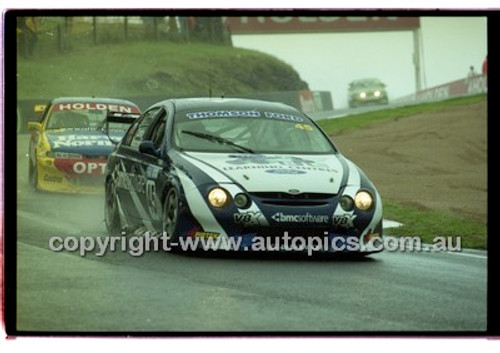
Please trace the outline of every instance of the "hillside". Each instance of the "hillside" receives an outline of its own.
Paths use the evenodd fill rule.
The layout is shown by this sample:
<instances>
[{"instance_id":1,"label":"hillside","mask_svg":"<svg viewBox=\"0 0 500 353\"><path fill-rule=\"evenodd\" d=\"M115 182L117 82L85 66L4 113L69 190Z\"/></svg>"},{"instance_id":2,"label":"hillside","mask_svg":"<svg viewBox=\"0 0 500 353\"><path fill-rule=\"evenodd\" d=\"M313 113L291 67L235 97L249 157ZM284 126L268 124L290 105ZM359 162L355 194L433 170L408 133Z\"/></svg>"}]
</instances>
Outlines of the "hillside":
<instances>
[{"instance_id":1,"label":"hillside","mask_svg":"<svg viewBox=\"0 0 500 353\"><path fill-rule=\"evenodd\" d=\"M377 187L383 198L396 201L402 205L414 206L421 210L439 210L453 213L465 218L487 223L487 199L488 195L487 176L487 99L485 98L473 103L451 106L434 112L422 113L398 119L391 119L356 130L352 130L335 134L332 138L345 155L355 161L369 176Z\"/></svg>"},{"instance_id":2,"label":"hillside","mask_svg":"<svg viewBox=\"0 0 500 353\"><path fill-rule=\"evenodd\" d=\"M201 44L182 44L170 42L137 42L108 45L99 45L74 49L70 52L47 57L28 59L18 59L18 99L51 98L58 96L99 96L118 97L141 96L193 96L208 95L210 85L214 95L246 94L256 92L298 90L307 88L307 83L301 80L297 72L290 66L271 56L255 51L224 46Z\"/></svg>"}]
</instances>

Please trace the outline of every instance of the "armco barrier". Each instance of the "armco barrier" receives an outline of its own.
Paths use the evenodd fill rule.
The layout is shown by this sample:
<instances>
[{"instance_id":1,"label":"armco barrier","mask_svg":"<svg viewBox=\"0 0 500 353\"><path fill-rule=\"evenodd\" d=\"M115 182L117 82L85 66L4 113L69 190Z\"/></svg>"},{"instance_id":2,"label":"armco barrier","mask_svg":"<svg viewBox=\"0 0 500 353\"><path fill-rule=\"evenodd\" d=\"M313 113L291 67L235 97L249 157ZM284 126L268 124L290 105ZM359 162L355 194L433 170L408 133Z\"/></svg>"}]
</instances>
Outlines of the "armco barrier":
<instances>
[{"instance_id":1,"label":"armco barrier","mask_svg":"<svg viewBox=\"0 0 500 353\"><path fill-rule=\"evenodd\" d=\"M416 93L392 100L393 103L413 103L435 101L443 100L451 98L469 95L473 95L483 93L487 93L487 77L482 75L475 75L475 76L447 83L423 90Z\"/></svg>"}]
</instances>

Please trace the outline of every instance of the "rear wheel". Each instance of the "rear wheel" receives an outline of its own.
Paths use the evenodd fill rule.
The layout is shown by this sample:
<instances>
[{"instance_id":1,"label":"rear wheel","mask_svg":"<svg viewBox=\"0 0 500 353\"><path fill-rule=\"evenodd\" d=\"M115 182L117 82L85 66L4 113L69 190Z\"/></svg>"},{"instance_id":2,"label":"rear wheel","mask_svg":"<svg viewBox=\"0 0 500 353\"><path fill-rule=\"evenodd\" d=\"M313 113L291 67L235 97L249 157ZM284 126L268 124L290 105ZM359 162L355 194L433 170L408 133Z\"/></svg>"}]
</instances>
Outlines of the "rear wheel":
<instances>
[{"instance_id":1,"label":"rear wheel","mask_svg":"<svg viewBox=\"0 0 500 353\"><path fill-rule=\"evenodd\" d=\"M118 234L121 230L121 223L115 189L113 181L110 180L106 182L105 195L105 221L107 230L109 234L114 235Z\"/></svg>"},{"instance_id":2,"label":"rear wheel","mask_svg":"<svg viewBox=\"0 0 500 353\"><path fill-rule=\"evenodd\" d=\"M176 234L179 215L179 199L177 191L173 188L169 190L169 191L165 199L163 208L162 223L162 235L166 235L169 239L168 243L170 248L173 250L177 250L178 240L179 239L178 234Z\"/></svg>"}]
</instances>

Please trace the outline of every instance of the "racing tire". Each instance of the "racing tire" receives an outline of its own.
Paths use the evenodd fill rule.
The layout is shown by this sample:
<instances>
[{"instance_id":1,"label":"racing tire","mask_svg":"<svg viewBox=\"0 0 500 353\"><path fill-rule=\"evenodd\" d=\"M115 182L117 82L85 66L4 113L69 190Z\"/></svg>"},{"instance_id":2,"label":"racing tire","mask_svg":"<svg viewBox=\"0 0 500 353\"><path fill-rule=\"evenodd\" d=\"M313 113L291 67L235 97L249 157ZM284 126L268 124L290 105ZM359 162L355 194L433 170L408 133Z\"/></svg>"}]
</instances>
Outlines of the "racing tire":
<instances>
[{"instance_id":1,"label":"racing tire","mask_svg":"<svg viewBox=\"0 0 500 353\"><path fill-rule=\"evenodd\" d=\"M39 191L38 176L38 169L36 164L34 165L30 162L29 161L28 176L28 180L31 187L33 191Z\"/></svg>"},{"instance_id":2,"label":"racing tire","mask_svg":"<svg viewBox=\"0 0 500 353\"><path fill-rule=\"evenodd\" d=\"M105 222L108 234L112 235L116 235L120 233L121 229L121 222L115 190L114 185L112 181L107 181L105 191Z\"/></svg>"},{"instance_id":3,"label":"racing tire","mask_svg":"<svg viewBox=\"0 0 500 353\"><path fill-rule=\"evenodd\" d=\"M176 232L179 219L179 197L177 192L175 188L171 188L167 194L163 205L162 224L162 235L166 234L168 238L167 244L171 251L176 252L180 250L178 245L179 237Z\"/></svg>"}]
</instances>

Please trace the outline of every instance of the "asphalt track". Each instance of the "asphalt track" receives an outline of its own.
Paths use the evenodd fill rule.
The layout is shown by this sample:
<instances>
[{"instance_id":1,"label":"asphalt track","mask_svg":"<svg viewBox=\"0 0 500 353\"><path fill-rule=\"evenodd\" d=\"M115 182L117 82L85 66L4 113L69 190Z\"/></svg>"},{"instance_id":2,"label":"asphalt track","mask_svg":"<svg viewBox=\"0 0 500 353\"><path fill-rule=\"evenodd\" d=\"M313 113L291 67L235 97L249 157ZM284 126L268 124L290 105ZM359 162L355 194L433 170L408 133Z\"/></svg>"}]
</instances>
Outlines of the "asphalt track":
<instances>
[{"instance_id":1,"label":"asphalt track","mask_svg":"<svg viewBox=\"0 0 500 353\"><path fill-rule=\"evenodd\" d=\"M82 257L76 252L52 252L47 245L52 236L105 236L102 195L92 196L58 195L32 192L27 183L27 135L18 135L17 216L17 329L22 331L65 332L188 332L192 333L215 332L311 332L320 334L362 332L484 332L486 328L487 296L487 260L485 252L442 253L408 252L386 252L373 255L363 260L327 259L314 259L303 257L212 257L174 254L169 252L149 252L137 258L119 250L99 257L92 253Z\"/></svg>"}]
</instances>

